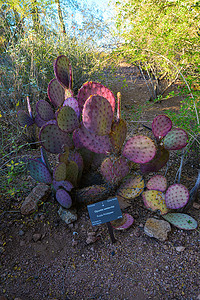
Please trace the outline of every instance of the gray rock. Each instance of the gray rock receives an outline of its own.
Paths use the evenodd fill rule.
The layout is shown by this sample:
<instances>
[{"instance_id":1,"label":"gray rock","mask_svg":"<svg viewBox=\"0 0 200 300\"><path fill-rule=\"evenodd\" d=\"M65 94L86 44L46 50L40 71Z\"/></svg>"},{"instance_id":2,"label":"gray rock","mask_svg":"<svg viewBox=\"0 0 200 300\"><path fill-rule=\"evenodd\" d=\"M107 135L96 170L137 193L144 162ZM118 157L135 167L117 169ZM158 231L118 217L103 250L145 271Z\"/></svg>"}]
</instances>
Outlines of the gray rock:
<instances>
[{"instance_id":1,"label":"gray rock","mask_svg":"<svg viewBox=\"0 0 200 300\"><path fill-rule=\"evenodd\" d=\"M67 224L73 223L74 222L77 220L77 213L76 209L65 209L62 207L60 207L58 211L58 213L62 220Z\"/></svg>"},{"instance_id":2,"label":"gray rock","mask_svg":"<svg viewBox=\"0 0 200 300\"><path fill-rule=\"evenodd\" d=\"M39 241L41 239L42 235L43 234L38 233L33 234L33 237L32 237L34 241L35 242Z\"/></svg>"},{"instance_id":3,"label":"gray rock","mask_svg":"<svg viewBox=\"0 0 200 300\"><path fill-rule=\"evenodd\" d=\"M37 203L46 201L50 195L51 191L50 186L49 186L45 184L38 184L31 192L26 198L21 207L21 213L25 215L27 215L33 213L37 208Z\"/></svg>"},{"instance_id":4,"label":"gray rock","mask_svg":"<svg viewBox=\"0 0 200 300\"><path fill-rule=\"evenodd\" d=\"M178 247L176 247L176 251L179 252L181 252L185 250L186 248L187 247L180 246Z\"/></svg>"},{"instance_id":5,"label":"gray rock","mask_svg":"<svg viewBox=\"0 0 200 300\"><path fill-rule=\"evenodd\" d=\"M19 236L23 236L25 234L23 230L19 230Z\"/></svg>"},{"instance_id":6,"label":"gray rock","mask_svg":"<svg viewBox=\"0 0 200 300\"><path fill-rule=\"evenodd\" d=\"M171 227L169 223L167 221L155 219L153 218L149 218L146 222L145 227L144 225L144 230L145 234L151 237L153 237L161 241L164 241L168 239L168 232L172 231L171 230Z\"/></svg>"}]
</instances>

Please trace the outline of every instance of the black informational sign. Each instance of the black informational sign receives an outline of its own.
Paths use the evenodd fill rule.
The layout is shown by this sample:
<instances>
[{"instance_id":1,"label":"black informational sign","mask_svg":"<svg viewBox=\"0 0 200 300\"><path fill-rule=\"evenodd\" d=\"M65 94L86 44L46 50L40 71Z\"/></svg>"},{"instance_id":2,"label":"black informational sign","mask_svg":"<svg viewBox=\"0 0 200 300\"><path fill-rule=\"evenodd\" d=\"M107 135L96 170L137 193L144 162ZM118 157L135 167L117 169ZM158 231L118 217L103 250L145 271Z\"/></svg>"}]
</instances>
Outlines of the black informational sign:
<instances>
[{"instance_id":1,"label":"black informational sign","mask_svg":"<svg viewBox=\"0 0 200 300\"><path fill-rule=\"evenodd\" d=\"M119 204L118 200L115 196L115 198L109 199L99 202L92 204L87 206L90 218L93 226L109 222L117 219L122 218L122 213Z\"/></svg>"}]
</instances>

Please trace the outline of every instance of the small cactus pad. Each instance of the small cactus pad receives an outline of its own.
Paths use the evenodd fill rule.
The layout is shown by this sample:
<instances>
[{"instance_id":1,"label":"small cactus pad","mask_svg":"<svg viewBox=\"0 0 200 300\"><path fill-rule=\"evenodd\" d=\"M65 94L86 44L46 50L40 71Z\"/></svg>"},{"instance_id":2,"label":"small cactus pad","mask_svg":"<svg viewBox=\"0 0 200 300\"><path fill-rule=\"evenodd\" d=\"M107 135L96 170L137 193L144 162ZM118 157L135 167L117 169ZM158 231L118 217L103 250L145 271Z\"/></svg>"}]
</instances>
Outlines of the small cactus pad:
<instances>
[{"instance_id":1,"label":"small cactus pad","mask_svg":"<svg viewBox=\"0 0 200 300\"><path fill-rule=\"evenodd\" d=\"M127 127L126 122L122 119L121 119L118 121L113 122L111 129L110 135L110 139L114 152L116 153L120 152L124 142L126 138L127 132Z\"/></svg>"},{"instance_id":2,"label":"small cactus pad","mask_svg":"<svg viewBox=\"0 0 200 300\"><path fill-rule=\"evenodd\" d=\"M171 130L172 126L172 122L170 118L164 115L159 115L153 120L152 125L152 130L155 137L159 140L166 136L167 133Z\"/></svg>"},{"instance_id":3,"label":"small cactus pad","mask_svg":"<svg viewBox=\"0 0 200 300\"><path fill-rule=\"evenodd\" d=\"M155 157L149 162L144 164L140 164L140 169L143 174L146 174L151 172L155 172L159 171L162 167L164 167L169 159L169 151L164 148L159 146L156 153Z\"/></svg>"},{"instance_id":4,"label":"small cactus pad","mask_svg":"<svg viewBox=\"0 0 200 300\"><path fill-rule=\"evenodd\" d=\"M69 148L67 147L66 146L65 151L66 152L59 154L59 161L62 162L63 162L67 165L68 164L69 154Z\"/></svg>"},{"instance_id":5,"label":"small cactus pad","mask_svg":"<svg viewBox=\"0 0 200 300\"><path fill-rule=\"evenodd\" d=\"M112 108L113 114L115 111L115 98L113 93L107 88L103 85L99 83L95 82L86 82L80 89L78 93L77 99L78 99L80 111L82 111L85 101L92 95L97 95L101 96L105 98L110 102Z\"/></svg>"},{"instance_id":6,"label":"small cactus pad","mask_svg":"<svg viewBox=\"0 0 200 300\"><path fill-rule=\"evenodd\" d=\"M86 101L83 108L82 115L83 120L83 124L88 131L95 134L102 136L103 135L110 134L113 117L113 113L112 108L108 100L105 98L101 96L96 95L94 96L90 96Z\"/></svg>"},{"instance_id":7,"label":"small cactus pad","mask_svg":"<svg viewBox=\"0 0 200 300\"><path fill-rule=\"evenodd\" d=\"M153 211L155 211L159 210L162 215L165 214L166 214L170 211L169 210L166 205L165 200L165 196L162 192L154 190L148 190L144 192L143 192L142 196L145 206L149 209Z\"/></svg>"},{"instance_id":8,"label":"small cactus pad","mask_svg":"<svg viewBox=\"0 0 200 300\"><path fill-rule=\"evenodd\" d=\"M188 136L186 132L182 129L178 128L171 130L165 137L163 141L164 145L165 148L169 150L179 150L183 148L187 145L188 140Z\"/></svg>"},{"instance_id":9,"label":"small cactus pad","mask_svg":"<svg viewBox=\"0 0 200 300\"><path fill-rule=\"evenodd\" d=\"M55 118L55 115L53 110L51 106L48 102L44 100L41 100L37 102L36 106L36 110L39 115L43 120L47 121L51 120Z\"/></svg>"},{"instance_id":10,"label":"small cactus pad","mask_svg":"<svg viewBox=\"0 0 200 300\"><path fill-rule=\"evenodd\" d=\"M112 149L110 141L109 136L105 135L106 136L99 136L95 134L91 133L82 125L80 128L78 128L76 133L78 134L78 137L80 141L83 145L85 147L91 151L97 153L101 153L108 154Z\"/></svg>"},{"instance_id":11,"label":"small cactus pad","mask_svg":"<svg viewBox=\"0 0 200 300\"><path fill-rule=\"evenodd\" d=\"M47 154L44 148L42 146L40 150L41 150L41 157L42 161L48 169L51 173L51 167L48 160Z\"/></svg>"},{"instance_id":12,"label":"small cactus pad","mask_svg":"<svg viewBox=\"0 0 200 300\"><path fill-rule=\"evenodd\" d=\"M57 108L63 104L65 97L65 91L63 87L61 86L57 80L55 78L51 80L48 86L47 92L48 94L49 99L55 108Z\"/></svg>"},{"instance_id":13,"label":"small cactus pad","mask_svg":"<svg viewBox=\"0 0 200 300\"><path fill-rule=\"evenodd\" d=\"M51 184L52 180L51 174L50 173L46 166L40 161L36 159L29 159L28 164L28 169L32 178L33 178L37 181L41 182L42 183Z\"/></svg>"},{"instance_id":14,"label":"small cactus pad","mask_svg":"<svg viewBox=\"0 0 200 300\"><path fill-rule=\"evenodd\" d=\"M118 195L126 199L133 199L137 197L143 192L144 188L144 179L139 175L135 176L132 176L125 180L119 188L118 192L117 190L117 195Z\"/></svg>"},{"instance_id":15,"label":"small cactus pad","mask_svg":"<svg viewBox=\"0 0 200 300\"><path fill-rule=\"evenodd\" d=\"M57 120L58 127L63 131L70 133L71 132L76 129L79 125L79 122L75 111L69 106L63 106L58 112L56 116Z\"/></svg>"},{"instance_id":16,"label":"small cactus pad","mask_svg":"<svg viewBox=\"0 0 200 300\"><path fill-rule=\"evenodd\" d=\"M67 209L71 207L72 203L72 201L71 197L68 193L68 192L63 189L58 189L56 193L56 199L59 203L61 205L65 208Z\"/></svg>"},{"instance_id":17,"label":"small cactus pad","mask_svg":"<svg viewBox=\"0 0 200 300\"><path fill-rule=\"evenodd\" d=\"M52 181L54 189L57 190L60 188L63 188L67 191L71 191L73 188L73 184L72 186L71 182L67 181L68 180L60 181L53 180L53 183Z\"/></svg>"},{"instance_id":18,"label":"small cactus pad","mask_svg":"<svg viewBox=\"0 0 200 300\"><path fill-rule=\"evenodd\" d=\"M39 114L36 114L35 119L34 120L36 125L40 128L46 124L47 122L41 118Z\"/></svg>"},{"instance_id":19,"label":"small cactus pad","mask_svg":"<svg viewBox=\"0 0 200 300\"><path fill-rule=\"evenodd\" d=\"M102 175L105 179L107 181L110 183L115 184L122 180L129 172L129 166L125 158L123 157L115 158L117 157L109 157L105 159L101 165L101 173Z\"/></svg>"},{"instance_id":20,"label":"small cactus pad","mask_svg":"<svg viewBox=\"0 0 200 300\"><path fill-rule=\"evenodd\" d=\"M72 138L74 143L74 147L77 149L83 148L84 147L79 138L78 129L76 129L73 131Z\"/></svg>"},{"instance_id":21,"label":"small cactus pad","mask_svg":"<svg viewBox=\"0 0 200 300\"><path fill-rule=\"evenodd\" d=\"M173 209L177 209L181 208L185 206L189 200L189 192L187 188L184 185L180 184L173 184L167 189L165 197L166 204L168 208Z\"/></svg>"},{"instance_id":22,"label":"small cactus pad","mask_svg":"<svg viewBox=\"0 0 200 300\"><path fill-rule=\"evenodd\" d=\"M30 126L34 124L34 120L31 118L29 114L22 110L19 110L17 114L18 121L20 125L21 126L23 127L28 126L26 127Z\"/></svg>"},{"instance_id":23,"label":"small cactus pad","mask_svg":"<svg viewBox=\"0 0 200 300\"><path fill-rule=\"evenodd\" d=\"M123 155L128 159L136 163L144 163L148 162L153 159L156 153L156 147L154 143L149 137L143 136L134 136L128 140L124 147L123 151Z\"/></svg>"},{"instance_id":24,"label":"small cactus pad","mask_svg":"<svg viewBox=\"0 0 200 300\"><path fill-rule=\"evenodd\" d=\"M64 181L66 178L66 164L64 162L60 162L55 168L53 172L53 179L57 181Z\"/></svg>"},{"instance_id":25,"label":"small cactus pad","mask_svg":"<svg viewBox=\"0 0 200 300\"><path fill-rule=\"evenodd\" d=\"M122 218L118 219L119 220L111 221L111 223L112 227L116 229L117 230L124 230L130 228L134 221L134 218L129 214L125 213Z\"/></svg>"},{"instance_id":26,"label":"small cactus pad","mask_svg":"<svg viewBox=\"0 0 200 300\"><path fill-rule=\"evenodd\" d=\"M57 153L61 153L62 151L62 146L65 144L69 146L71 148L73 145L72 141L68 134L69 133L64 132L61 130L59 128L56 123L56 121L48 121L41 129L39 135L39 139L42 145L45 149L47 151L55 154Z\"/></svg>"},{"instance_id":27,"label":"small cactus pad","mask_svg":"<svg viewBox=\"0 0 200 300\"><path fill-rule=\"evenodd\" d=\"M78 173L78 166L75 161L70 161L66 167L66 180L70 182L71 182L74 187L77 185Z\"/></svg>"},{"instance_id":28,"label":"small cactus pad","mask_svg":"<svg viewBox=\"0 0 200 300\"><path fill-rule=\"evenodd\" d=\"M68 89L70 84L70 63L68 59L65 55L61 55L59 56L58 56L54 64L54 71L56 78L61 85L62 85L64 89Z\"/></svg>"},{"instance_id":29,"label":"small cactus pad","mask_svg":"<svg viewBox=\"0 0 200 300\"><path fill-rule=\"evenodd\" d=\"M72 108L76 113L77 114L77 118L81 117L80 116L80 112L78 102L74 97L69 97L64 101L63 106L68 106Z\"/></svg>"},{"instance_id":30,"label":"small cactus pad","mask_svg":"<svg viewBox=\"0 0 200 300\"><path fill-rule=\"evenodd\" d=\"M70 160L75 162L78 166L79 172L81 172L82 174L83 168L83 159L80 153L79 153L75 151L74 151L70 153L69 158Z\"/></svg>"},{"instance_id":31,"label":"small cactus pad","mask_svg":"<svg viewBox=\"0 0 200 300\"><path fill-rule=\"evenodd\" d=\"M180 213L169 213L165 215L164 214L163 218L170 223L180 229L187 230L192 230L196 229L198 225L197 221L190 216L186 214Z\"/></svg>"},{"instance_id":32,"label":"small cactus pad","mask_svg":"<svg viewBox=\"0 0 200 300\"><path fill-rule=\"evenodd\" d=\"M167 181L166 177L165 177L161 175L157 175L153 176L147 183L146 186L148 190L157 190L162 192L166 192L165 191L167 187Z\"/></svg>"}]
</instances>

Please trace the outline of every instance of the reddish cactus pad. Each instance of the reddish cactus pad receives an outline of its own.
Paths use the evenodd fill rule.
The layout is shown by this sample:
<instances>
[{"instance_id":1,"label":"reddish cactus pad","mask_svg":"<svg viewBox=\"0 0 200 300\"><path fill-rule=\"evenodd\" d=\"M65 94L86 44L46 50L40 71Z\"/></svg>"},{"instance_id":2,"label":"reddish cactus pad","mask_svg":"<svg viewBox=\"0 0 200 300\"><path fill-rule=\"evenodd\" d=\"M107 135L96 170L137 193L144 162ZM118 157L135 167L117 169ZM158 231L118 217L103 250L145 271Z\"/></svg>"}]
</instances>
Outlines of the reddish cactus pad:
<instances>
[{"instance_id":1,"label":"reddish cactus pad","mask_svg":"<svg viewBox=\"0 0 200 300\"><path fill-rule=\"evenodd\" d=\"M159 140L166 136L167 133L171 130L172 126L172 122L170 118L164 115L159 115L153 120L152 125L152 130L155 137Z\"/></svg>"},{"instance_id":2,"label":"reddish cactus pad","mask_svg":"<svg viewBox=\"0 0 200 300\"><path fill-rule=\"evenodd\" d=\"M95 134L102 136L110 133L113 117L113 113L112 108L108 100L101 96L96 95L94 96L90 96L87 100L84 105L82 114L83 120L83 124L88 131Z\"/></svg>"},{"instance_id":3,"label":"reddish cactus pad","mask_svg":"<svg viewBox=\"0 0 200 300\"><path fill-rule=\"evenodd\" d=\"M167 207L171 209L177 209L181 208L185 206L189 200L189 192L187 188L184 185L180 184L174 184L169 187L166 192L165 199Z\"/></svg>"},{"instance_id":4,"label":"reddish cactus pad","mask_svg":"<svg viewBox=\"0 0 200 300\"><path fill-rule=\"evenodd\" d=\"M65 93L64 89L55 78L51 80L48 86L47 92L49 99L55 108L57 108L63 104L65 97Z\"/></svg>"},{"instance_id":5,"label":"reddish cactus pad","mask_svg":"<svg viewBox=\"0 0 200 300\"><path fill-rule=\"evenodd\" d=\"M130 138L125 145L123 151L123 155L128 159L136 163L144 163L148 162L153 159L156 153L156 147L153 141L149 138L145 136L135 136L131 138Z\"/></svg>"},{"instance_id":6,"label":"reddish cactus pad","mask_svg":"<svg viewBox=\"0 0 200 300\"><path fill-rule=\"evenodd\" d=\"M182 129L178 128L171 130L166 136L164 139L164 147L169 150L179 150L183 148L187 145L188 140L188 136L186 132Z\"/></svg>"},{"instance_id":7,"label":"reddish cactus pad","mask_svg":"<svg viewBox=\"0 0 200 300\"><path fill-rule=\"evenodd\" d=\"M79 103L80 112L82 110L86 100L92 95L97 95L101 96L105 98L110 102L112 108L113 114L115 111L115 98L113 93L107 88L103 85L99 83L95 82L86 82L80 89L78 93L77 99Z\"/></svg>"},{"instance_id":8,"label":"reddish cactus pad","mask_svg":"<svg viewBox=\"0 0 200 300\"><path fill-rule=\"evenodd\" d=\"M68 89L70 84L70 63L68 59L65 55L60 55L62 56L58 56L54 64L54 71L56 78L61 85L62 85L64 89Z\"/></svg>"},{"instance_id":9,"label":"reddish cactus pad","mask_svg":"<svg viewBox=\"0 0 200 300\"><path fill-rule=\"evenodd\" d=\"M122 218L118 219L119 220L111 221L111 223L112 227L116 229L117 230L124 230L130 228L134 221L134 218L129 214L125 213Z\"/></svg>"},{"instance_id":10,"label":"reddish cactus pad","mask_svg":"<svg viewBox=\"0 0 200 300\"><path fill-rule=\"evenodd\" d=\"M78 119L80 116L80 112L78 102L74 97L70 97L68 98L64 101L63 106L69 106L76 112Z\"/></svg>"},{"instance_id":11,"label":"reddish cactus pad","mask_svg":"<svg viewBox=\"0 0 200 300\"><path fill-rule=\"evenodd\" d=\"M154 176L147 182L146 187L150 190L157 190L163 192L166 190L167 186L167 181L166 177L165 177L161 175L156 175Z\"/></svg>"}]
</instances>

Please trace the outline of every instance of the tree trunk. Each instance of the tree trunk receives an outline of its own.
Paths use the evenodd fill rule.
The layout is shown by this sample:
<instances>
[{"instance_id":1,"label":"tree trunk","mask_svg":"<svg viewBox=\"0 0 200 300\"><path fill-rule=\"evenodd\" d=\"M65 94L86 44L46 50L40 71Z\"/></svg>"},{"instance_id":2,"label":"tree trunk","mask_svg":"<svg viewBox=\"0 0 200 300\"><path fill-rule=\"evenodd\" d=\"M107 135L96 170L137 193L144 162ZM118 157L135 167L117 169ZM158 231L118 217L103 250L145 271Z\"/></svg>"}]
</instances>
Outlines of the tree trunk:
<instances>
[{"instance_id":1,"label":"tree trunk","mask_svg":"<svg viewBox=\"0 0 200 300\"><path fill-rule=\"evenodd\" d=\"M66 34L65 26L63 17L61 8L60 4L60 0L55 0L55 2L57 6L58 15L60 22L61 30L64 35Z\"/></svg>"}]
</instances>

